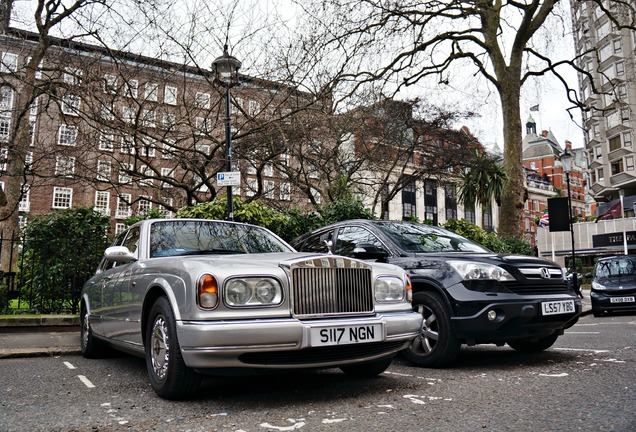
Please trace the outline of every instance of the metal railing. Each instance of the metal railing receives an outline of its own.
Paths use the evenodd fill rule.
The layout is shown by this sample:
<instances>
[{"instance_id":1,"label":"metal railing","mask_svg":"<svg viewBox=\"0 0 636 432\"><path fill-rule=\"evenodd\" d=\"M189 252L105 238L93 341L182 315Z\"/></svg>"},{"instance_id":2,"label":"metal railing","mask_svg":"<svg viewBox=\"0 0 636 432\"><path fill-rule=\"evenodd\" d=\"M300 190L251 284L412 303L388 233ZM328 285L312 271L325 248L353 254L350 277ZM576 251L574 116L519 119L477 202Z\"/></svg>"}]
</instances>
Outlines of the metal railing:
<instances>
[{"instance_id":1,"label":"metal railing","mask_svg":"<svg viewBox=\"0 0 636 432\"><path fill-rule=\"evenodd\" d=\"M87 277L79 275L73 270L73 262L63 264L51 261L46 242L39 241L30 245L36 247L26 247L30 239L12 233L8 235L0 231L0 261L6 270L0 270L0 314L77 314L81 290Z\"/></svg>"}]
</instances>

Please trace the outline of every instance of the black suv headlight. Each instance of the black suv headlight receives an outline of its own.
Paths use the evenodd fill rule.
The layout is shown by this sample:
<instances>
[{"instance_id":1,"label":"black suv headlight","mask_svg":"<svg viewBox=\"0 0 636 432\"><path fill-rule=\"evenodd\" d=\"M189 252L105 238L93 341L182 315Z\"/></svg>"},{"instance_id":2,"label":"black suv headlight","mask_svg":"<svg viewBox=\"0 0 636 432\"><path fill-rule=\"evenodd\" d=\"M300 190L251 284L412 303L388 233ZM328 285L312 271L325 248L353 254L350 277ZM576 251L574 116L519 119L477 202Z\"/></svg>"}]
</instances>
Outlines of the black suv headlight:
<instances>
[{"instance_id":1,"label":"black suv headlight","mask_svg":"<svg viewBox=\"0 0 636 432\"><path fill-rule=\"evenodd\" d=\"M460 275L462 279L470 281L475 280L493 280L501 282L506 281L515 281L516 279L506 270L498 266L490 264L466 261L455 261L451 260L446 262Z\"/></svg>"}]
</instances>

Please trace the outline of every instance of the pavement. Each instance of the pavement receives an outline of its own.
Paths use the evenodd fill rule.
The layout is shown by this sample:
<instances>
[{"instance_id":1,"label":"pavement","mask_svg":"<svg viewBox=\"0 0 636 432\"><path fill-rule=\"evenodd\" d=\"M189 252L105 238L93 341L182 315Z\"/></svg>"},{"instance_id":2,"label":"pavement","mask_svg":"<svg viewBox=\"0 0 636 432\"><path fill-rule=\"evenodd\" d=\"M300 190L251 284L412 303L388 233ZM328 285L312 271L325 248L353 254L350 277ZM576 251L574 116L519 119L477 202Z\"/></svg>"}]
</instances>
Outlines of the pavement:
<instances>
[{"instance_id":1,"label":"pavement","mask_svg":"<svg viewBox=\"0 0 636 432\"><path fill-rule=\"evenodd\" d=\"M39 316L35 317L7 316L0 317L0 359L7 358L19 358L70 355L81 355L80 344L79 316L60 315L58 316ZM584 297L582 301L583 305L582 315L586 315L591 313L590 291L583 289Z\"/></svg>"}]
</instances>

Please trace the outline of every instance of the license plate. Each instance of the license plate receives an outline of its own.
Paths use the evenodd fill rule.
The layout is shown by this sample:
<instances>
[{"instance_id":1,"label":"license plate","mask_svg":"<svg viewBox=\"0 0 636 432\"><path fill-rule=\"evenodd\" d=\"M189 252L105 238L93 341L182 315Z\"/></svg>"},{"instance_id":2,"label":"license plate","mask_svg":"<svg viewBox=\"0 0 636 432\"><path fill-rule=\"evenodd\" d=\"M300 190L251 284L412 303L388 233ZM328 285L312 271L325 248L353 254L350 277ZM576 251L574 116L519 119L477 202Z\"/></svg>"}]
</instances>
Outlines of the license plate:
<instances>
[{"instance_id":1,"label":"license plate","mask_svg":"<svg viewBox=\"0 0 636 432\"><path fill-rule=\"evenodd\" d=\"M542 315L555 315L560 314L575 313L575 305L574 300L563 300L561 301L556 301L542 302Z\"/></svg>"},{"instance_id":2,"label":"license plate","mask_svg":"<svg viewBox=\"0 0 636 432\"><path fill-rule=\"evenodd\" d=\"M310 339L310 346L316 346L343 345L347 344L366 343L380 341L384 341L383 324L370 324L368 325L357 325L318 327L311 328Z\"/></svg>"},{"instance_id":3,"label":"license plate","mask_svg":"<svg viewBox=\"0 0 636 432\"><path fill-rule=\"evenodd\" d=\"M610 303L626 303L635 302L636 300L634 296L629 296L631 297L610 297Z\"/></svg>"}]
</instances>

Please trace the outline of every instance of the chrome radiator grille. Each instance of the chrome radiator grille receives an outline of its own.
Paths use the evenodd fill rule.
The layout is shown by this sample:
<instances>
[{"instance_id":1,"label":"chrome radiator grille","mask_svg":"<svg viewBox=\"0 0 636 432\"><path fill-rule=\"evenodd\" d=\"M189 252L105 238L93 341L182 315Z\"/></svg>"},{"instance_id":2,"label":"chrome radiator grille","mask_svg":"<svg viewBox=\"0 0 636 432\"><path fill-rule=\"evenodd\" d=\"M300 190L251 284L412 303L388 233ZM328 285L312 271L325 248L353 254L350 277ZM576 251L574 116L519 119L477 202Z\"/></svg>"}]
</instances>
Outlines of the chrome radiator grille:
<instances>
[{"instance_id":1,"label":"chrome radiator grille","mask_svg":"<svg viewBox=\"0 0 636 432\"><path fill-rule=\"evenodd\" d=\"M371 269L354 261L330 258L324 258L304 262L313 265L292 266L291 272L293 305L293 313L297 316L324 316L348 314L365 314L372 313L374 309Z\"/></svg>"}]
</instances>

